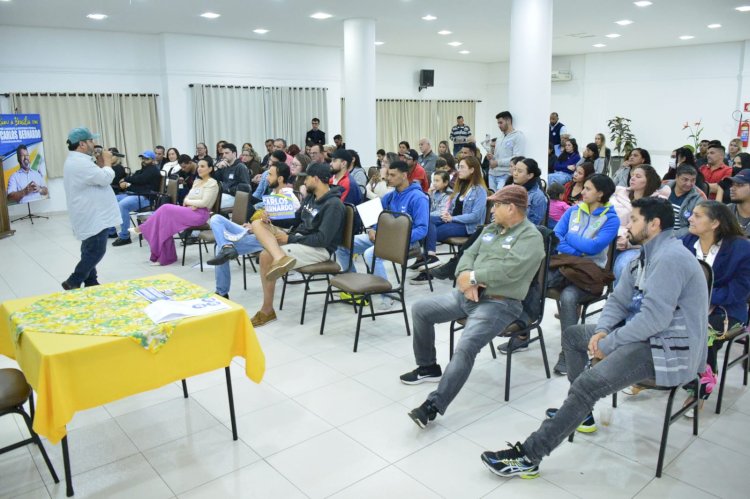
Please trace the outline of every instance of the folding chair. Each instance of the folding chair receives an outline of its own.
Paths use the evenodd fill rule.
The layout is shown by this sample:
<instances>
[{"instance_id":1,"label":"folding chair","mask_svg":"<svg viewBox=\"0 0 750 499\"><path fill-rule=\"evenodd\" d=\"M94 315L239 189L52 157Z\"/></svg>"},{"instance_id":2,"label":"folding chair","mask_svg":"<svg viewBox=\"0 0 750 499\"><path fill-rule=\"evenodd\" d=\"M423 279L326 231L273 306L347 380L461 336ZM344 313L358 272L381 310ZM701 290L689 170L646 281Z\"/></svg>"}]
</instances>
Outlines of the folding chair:
<instances>
[{"instance_id":1,"label":"folding chair","mask_svg":"<svg viewBox=\"0 0 750 499\"><path fill-rule=\"evenodd\" d=\"M206 223L200 226L192 227L186 229L178 235L183 245L182 266L184 266L187 246L197 244L199 249L200 272L203 272L203 264L201 243L205 248L207 255L209 254L208 245L198 237L193 238L191 235L193 231L200 231L210 230L208 223ZM218 194L211 210L211 215L219 213L221 202L221 182L218 182Z\"/></svg>"}]
</instances>

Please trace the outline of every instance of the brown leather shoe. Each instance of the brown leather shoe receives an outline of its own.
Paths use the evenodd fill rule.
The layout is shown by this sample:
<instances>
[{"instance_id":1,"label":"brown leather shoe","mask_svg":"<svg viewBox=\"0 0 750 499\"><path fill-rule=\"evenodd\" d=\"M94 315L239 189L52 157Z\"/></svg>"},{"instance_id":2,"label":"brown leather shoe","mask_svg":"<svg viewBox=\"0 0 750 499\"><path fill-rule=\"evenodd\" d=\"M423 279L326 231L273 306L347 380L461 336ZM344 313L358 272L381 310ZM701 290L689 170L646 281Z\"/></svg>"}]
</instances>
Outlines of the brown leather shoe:
<instances>
[{"instance_id":1,"label":"brown leather shoe","mask_svg":"<svg viewBox=\"0 0 750 499\"><path fill-rule=\"evenodd\" d=\"M286 274L293 269L296 263L296 259L286 255L281 258L273 262L270 267L266 276L266 279L270 281L275 281L280 277Z\"/></svg>"},{"instance_id":2,"label":"brown leather shoe","mask_svg":"<svg viewBox=\"0 0 750 499\"><path fill-rule=\"evenodd\" d=\"M251 324L252 322L253 327L260 327L264 325L277 320L277 317L274 310L270 314L266 314L259 310L251 319Z\"/></svg>"}]
</instances>

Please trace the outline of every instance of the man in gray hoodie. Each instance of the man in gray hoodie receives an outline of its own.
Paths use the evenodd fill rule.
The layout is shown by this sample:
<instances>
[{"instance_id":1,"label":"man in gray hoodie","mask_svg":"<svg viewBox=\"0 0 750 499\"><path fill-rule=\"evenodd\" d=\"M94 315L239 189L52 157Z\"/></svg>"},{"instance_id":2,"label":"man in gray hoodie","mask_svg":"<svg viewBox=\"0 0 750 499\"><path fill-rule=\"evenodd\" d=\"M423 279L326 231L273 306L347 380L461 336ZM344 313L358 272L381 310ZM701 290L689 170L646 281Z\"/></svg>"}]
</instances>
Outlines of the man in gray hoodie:
<instances>
[{"instance_id":1,"label":"man in gray hoodie","mask_svg":"<svg viewBox=\"0 0 750 499\"><path fill-rule=\"evenodd\" d=\"M566 329L563 335L563 346L568 364L568 377L572 385L561 408L547 410L548 419L522 445L519 441L509 449L496 452L486 451L481 456L483 463L495 474L506 477L536 478L539 474L539 463L581 424L593 425L592 408L597 400L639 382L653 378L659 386L675 386L689 382L705 367L707 354L708 306L708 291L705 277L697 260L672 234L674 217L670 203L663 199L648 197L634 201L628 232L630 243L643 246L641 256L633 261L608 299L597 324L575 325ZM589 356L600 361L590 369L585 369Z\"/></svg>"}]
</instances>

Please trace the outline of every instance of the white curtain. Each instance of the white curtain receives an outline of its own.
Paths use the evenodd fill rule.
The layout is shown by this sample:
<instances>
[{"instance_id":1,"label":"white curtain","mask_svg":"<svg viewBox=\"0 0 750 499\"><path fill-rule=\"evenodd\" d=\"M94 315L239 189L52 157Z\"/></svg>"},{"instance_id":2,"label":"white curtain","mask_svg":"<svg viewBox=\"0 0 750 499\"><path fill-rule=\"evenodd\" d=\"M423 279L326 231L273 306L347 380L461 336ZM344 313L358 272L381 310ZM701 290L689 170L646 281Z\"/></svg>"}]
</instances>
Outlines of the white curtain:
<instances>
[{"instance_id":1,"label":"white curtain","mask_svg":"<svg viewBox=\"0 0 750 499\"><path fill-rule=\"evenodd\" d=\"M303 149L306 131L310 128L310 122L313 117L319 118L323 129L327 120L327 89L320 88L268 87L241 87L193 84L191 88L195 136L195 142L205 142L209 144L209 148L219 140L227 140L239 146L244 142L250 142L258 153L263 153L263 142L268 138L284 138L290 144L295 143Z\"/></svg>"},{"instance_id":2,"label":"white curtain","mask_svg":"<svg viewBox=\"0 0 750 499\"><path fill-rule=\"evenodd\" d=\"M400 141L404 140L408 141L413 149L417 149L418 143L421 138L427 138L433 146L433 150L437 150L437 143L442 140L447 140L457 115L463 115L467 123L474 123L476 112L476 101L405 100L401 99L378 99L376 103L376 123L377 135L376 139L377 147L390 151L396 151Z\"/></svg>"},{"instance_id":3,"label":"white curtain","mask_svg":"<svg viewBox=\"0 0 750 499\"><path fill-rule=\"evenodd\" d=\"M50 178L61 177L63 173L63 164L68 152L66 141L68 132L74 127L86 127L102 136L96 142L105 147L116 147L127 156L125 164L133 166L139 163L138 154L147 149L152 149L161 137L155 94L67 94L48 93L37 94L19 93L11 95L11 106L14 113L40 114L46 159L47 174Z\"/></svg>"}]
</instances>

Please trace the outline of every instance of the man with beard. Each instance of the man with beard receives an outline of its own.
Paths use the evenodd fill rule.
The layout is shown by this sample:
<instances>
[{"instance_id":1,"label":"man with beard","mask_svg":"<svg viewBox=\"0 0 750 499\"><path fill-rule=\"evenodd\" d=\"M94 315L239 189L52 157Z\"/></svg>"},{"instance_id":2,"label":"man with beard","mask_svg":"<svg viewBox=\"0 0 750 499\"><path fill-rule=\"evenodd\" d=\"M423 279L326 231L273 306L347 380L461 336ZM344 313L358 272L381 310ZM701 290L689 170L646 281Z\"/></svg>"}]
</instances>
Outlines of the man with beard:
<instances>
[{"instance_id":1,"label":"man with beard","mask_svg":"<svg viewBox=\"0 0 750 499\"><path fill-rule=\"evenodd\" d=\"M641 256L633 261L608 299L597 324L573 325L564 330L562 340L571 386L563 406L546 410L547 418L538 429L523 442L498 452L485 451L481 456L482 462L495 474L506 477L536 478L539 474L539 463L575 430L591 432L595 424L591 412L596 401L633 384L652 379L660 386L675 386L686 383L705 368L707 355L708 307L708 291L705 277L695 257L683 246L682 241L672 238L674 218L671 204L666 200L649 196L632 202L633 209L627 229L630 243L642 246ZM593 368L585 369L591 356Z\"/></svg>"},{"instance_id":2,"label":"man with beard","mask_svg":"<svg viewBox=\"0 0 750 499\"><path fill-rule=\"evenodd\" d=\"M17 148L17 157L20 169L11 176L8 183L7 196L10 201L20 203L26 203L40 199L48 195L48 189L45 184L43 176L36 170L31 170L30 155L26 145L19 145Z\"/></svg>"}]
</instances>

